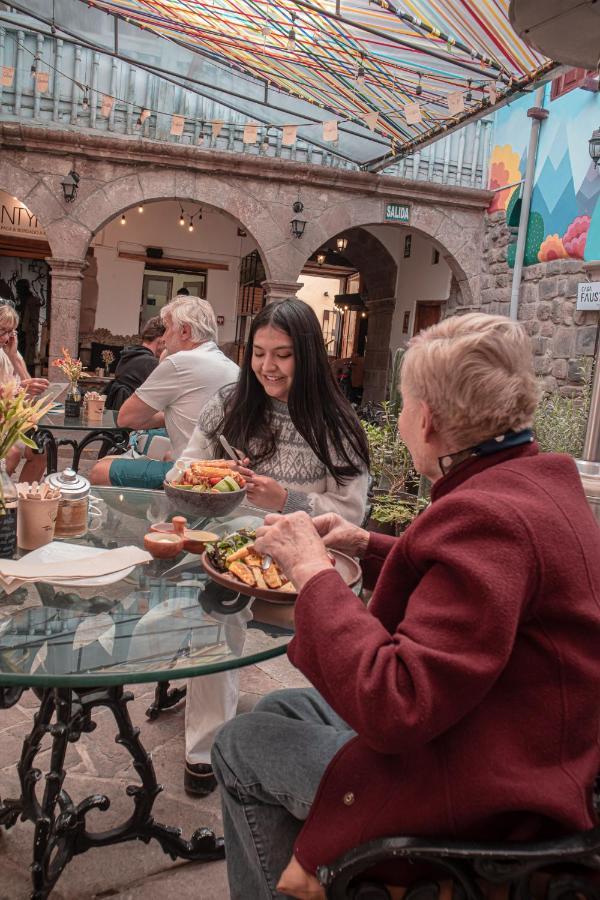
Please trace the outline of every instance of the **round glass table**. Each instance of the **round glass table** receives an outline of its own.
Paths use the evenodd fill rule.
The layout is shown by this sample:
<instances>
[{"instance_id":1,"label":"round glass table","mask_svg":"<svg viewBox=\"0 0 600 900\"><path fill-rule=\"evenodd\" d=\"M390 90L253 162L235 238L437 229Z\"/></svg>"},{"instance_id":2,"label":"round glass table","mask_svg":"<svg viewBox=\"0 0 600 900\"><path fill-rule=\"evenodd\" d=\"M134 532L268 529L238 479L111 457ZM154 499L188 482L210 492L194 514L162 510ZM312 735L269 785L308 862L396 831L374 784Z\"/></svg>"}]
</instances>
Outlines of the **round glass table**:
<instances>
[{"instance_id":1,"label":"round glass table","mask_svg":"<svg viewBox=\"0 0 600 900\"><path fill-rule=\"evenodd\" d=\"M30 734L25 738L18 768L21 797L0 801L0 823L9 828L21 817L35 823L32 872L34 899L47 897L70 858L91 848L136 839L147 842L154 837L172 858L210 860L223 857L223 843L211 830L200 828L186 841L177 828L156 823L151 808L160 790L151 761L128 714L127 703L133 698L124 685L141 682L162 682L246 666L284 653L293 632L293 604L275 605L251 599L218 586L203 573L197 555L182 554L174 560L155 561L133 568L126 577L111 584L83 584L66 588L39 581L0 598L0 706L8 707L24 688L32 688L41 702ZM86 815L92 810L107 810L111 802L105 794L95 794L75 804L65 788L65 757L68 744L96 729L95 712L104 706L115 719L118 741L130 754L140 782L126 788L133 804L131 815L122 825L96 833L86 830ZM162 492L109 488L93 488L101 514L90 519L90 529L78 542L104 547L139 545L151 522L169 518L174 512ZM261 523L264 514L249 507L242 507L226 518L189 523L222 534ZM53 741L43 791L35 762L45 735Z\"/></svg>"},{"instance_id":2,"label":"round glass table","mask_svg":"<svg viewBox=\"0 0 600 900\"><path fill-rule=\"evenodd\" d=\"M37 429L33 436L40 452L47 452L47 473L57 472L58 451L61 446L71 446L73 451L72 468L77 472L83 451L91 444L98 441L103 442L98 455L103 456L116 450L120 452L126 450L131 429L117 426L117 411L104 410L101 422L88 422L83 414L80 418L65 417L64 409L60 411L50 412L41 419Z\"/></svg>"}]
</instances>

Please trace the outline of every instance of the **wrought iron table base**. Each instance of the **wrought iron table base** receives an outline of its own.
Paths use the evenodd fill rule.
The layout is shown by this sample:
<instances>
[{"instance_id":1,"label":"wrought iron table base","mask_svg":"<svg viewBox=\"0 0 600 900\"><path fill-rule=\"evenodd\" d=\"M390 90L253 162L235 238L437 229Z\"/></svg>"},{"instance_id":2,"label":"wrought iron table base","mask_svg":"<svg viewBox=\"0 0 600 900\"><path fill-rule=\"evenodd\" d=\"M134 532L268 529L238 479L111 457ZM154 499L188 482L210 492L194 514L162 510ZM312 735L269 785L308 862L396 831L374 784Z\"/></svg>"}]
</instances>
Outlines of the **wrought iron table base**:
<instances>
[{"instance_id":1,"label":"wrought iron table base","mask_svg":"<svg viewBox=\"0 0 600 900\"><path fill-rule=\"evenodd\" d=\"M82 453L89 445L97 441L103 441L98 454L99 459L111 452L124 453L128 448L130 429L113 430L93 427L92 425L90 430L80 442L72 438L61 438L57 439L51 430L40 425L34 437L40 453L47 452L47 473L57 472L58 462L58 451L61 446L70 446L73 451L71 468L78 471Z\"/></svg>"},{"instance_id":2,"label":"wrought iron table base","mask_svg":"<svg viewBox=\"0 0 600 900\"><path fill-rule=\"evenodd\" d=\"M209 861L224 858L224 841L207 828L196 829L188 842L181 837L181 829L157 823L151 814L154 801L163 788L158 784L151 758L139 740L139 729L133 726L126 705L134 696L119 686L104 688L89 688L74 690L67 688L45 688L41 694L41 702L30 733L24 741L21 757L17 767L21 789L21 798L0 801L0 824L10 829L19 817L35 824L32 872L32 900L46 900L71 857L89 849L139 839L147 844L153 837L173 860L179 857L192 860ZM116 739L130 754L141 783L127 786L126 793L133 801L133 810L123 825L101 832L87 832L86 816L93 809L104 811L110 807L110 799L104 794L91 795L76 805L63 787L66 774L64 764L68 743L77 741L83 732L92 732L97 725L91 718L94 708L104 706L110 710L119 730ZM52 735L51 757L41 802L35 788L43 775L33 764L46 734Z\"/></svg>"},{"instance_id":3,"label":"wrought iron table base","mask_svg":"<svg viewBox=\"0 0 600 900\"><path fill-rule=\"evenodd\" d=\"M180 688L170 688L170 682L158 682L155 691L154 699L151 705L147 708L146 713L147 718L151 721L155 720L161 712L176 705L185 698L187 691L186 687Z\"/></svg>"}]
</instances>

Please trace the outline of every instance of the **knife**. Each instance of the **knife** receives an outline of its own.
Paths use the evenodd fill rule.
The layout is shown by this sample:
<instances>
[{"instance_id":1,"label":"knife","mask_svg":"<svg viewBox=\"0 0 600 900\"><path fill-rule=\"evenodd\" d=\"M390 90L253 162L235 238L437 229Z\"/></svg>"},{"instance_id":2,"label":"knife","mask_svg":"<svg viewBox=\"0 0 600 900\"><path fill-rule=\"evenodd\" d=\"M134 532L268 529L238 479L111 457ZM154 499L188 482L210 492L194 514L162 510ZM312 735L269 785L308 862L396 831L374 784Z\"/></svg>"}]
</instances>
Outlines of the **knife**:
<instances>
[{"instance_id":1,"label":"knife","mask_svg":"<svg viewBox=\"0 0 600 900\"><path fill-rule=\"evenodd\" d=\"M229 443L223 434L219 435L219 440L222 446L230 458L236 462L240 462L243 461L244 457L240 452L235 450Z\"/></svg>"}]
</instances>

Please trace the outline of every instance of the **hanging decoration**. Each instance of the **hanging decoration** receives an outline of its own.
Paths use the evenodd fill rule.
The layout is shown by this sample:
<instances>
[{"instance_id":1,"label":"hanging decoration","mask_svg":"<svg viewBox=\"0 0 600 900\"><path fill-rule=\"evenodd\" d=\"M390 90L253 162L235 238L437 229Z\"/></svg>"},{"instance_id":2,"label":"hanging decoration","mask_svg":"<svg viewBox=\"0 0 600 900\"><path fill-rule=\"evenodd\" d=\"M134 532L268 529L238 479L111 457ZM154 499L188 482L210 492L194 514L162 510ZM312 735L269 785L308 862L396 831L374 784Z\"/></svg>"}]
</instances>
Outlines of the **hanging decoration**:
<instances>
[{"instance_id":1,"label":"hanging decoration","mask_svg":"<svg viewBox=\"0 0 600 900\"><path fill-rule=\"evenodd\" d=\"M0 86L5 87L11 87L13 83L14 77L14 67L8 66L2 66L0 69Z\"/></svg>"},{"instance_id":2,"label":"hanging decoration","mask_svg":"<svg viewBox=\"0 0 600 900\"><path fill-rule=\"evenodd\" d=\"M101 115L107 118L109 117L113 108L114 102L114 98L107 95L103 95L102 99L101 110Z\"/></svg>"},{"instance_id":3,"label":"hanging decoration","mask_svg":"<svg viewBox=\"0 0 600 900\"><path fill-rule=\"evenodd\" d=\"M258 129L258 125L254 123L248 123L244 126L243 133L243 144L252 144L256 143L257 139Z\"/></svg>"},{"instance_id":4,"label":"hanging decoration","mask_svg":"<svg viewBox=\"0 0 600 900\"><path fill-rule=\"evenodd\" d=\"M205 56L243 80L251 77L279 92L311 104L320 114L295 123L307 141L320 139L319 123L329 116L343 134L345 122L360 125L393 143L399 153L411 153L424 143L520 91L553 71L555 65L527 45L510 29L506 0L411 0L409 13L387 0L353 0L353 4L340 7L335 0L293 0L289 5L277 0L262 7L257 0L224 0L211 4L183 2L176 0L83 0L90 6L127 20L130 24ZM414 110L408 121L404 110L418 98L420 115ZM259 126L283 129L281 122L265 120ZM216 139L224 123L213 122L211 135ZM168 115L166 110L151 110L155 115ZM322 139L334 144L336 136Z\"/></svg>"},{"instance_id":5,"label":"hanging decoration","mask_svg":"<svg viewBox=\"0 0 600 900\"><path fill-rule=\"evenodd\" d=\"M224 124L224 122L220 120L216 120L211 122L212 132L213 139L217 139L221 132Z\"/></svg>"},{"instance_id":6,"label":"hanging decoration","mask_svg":"<svg viewBox=\"0 0 600 900\"><path fill-rule=\"evenodd\" d=\"M405 105L404 110L404 114L406 122L409 125L419 124L422 120L422 116L420 104L417 102L413 102Z\"/></svg>"},{"instance_id":7,"label":"hanging decoration","mask_svg":"<svg viewBox=\"0 0 600 900\"><path fill-rule=\"evenodd\" d=\"M287 146L292 145L296 142L297 136L297 125L287 125L283 126L282 133L282 144Z\"/></svg>"},{"instance_id":8,"label":"hanging decoration","mask_svg":"<svg viewBox=\"0 0 600 900\"><path fill-rule=\"evenodd\" d=\"M185 122L185 117L181 115L173 115L171 119L171 123L170 134L176 136L181 136L183 133Z\"/></svg>"},{"instance_id":9,"label":"hanging decoration","mask_svg":"<svg viewBox=\"0 0 600 900\"><path fill-rule=\"evenodd\" d=\"M337 120L323 121L323 140L333 142L338 140L338 124Z\"/></svg>"},{"instance_id":10,"label":"hanging decoration","mask_svg":"<svg viewBox=\"0 0 600 900\"><path fill-rule=\"evenodd\" d=\"M49 71L36 71L34 74L36 90L41 93L47 92L49 88Z\"/></svg>"}]
</instances>

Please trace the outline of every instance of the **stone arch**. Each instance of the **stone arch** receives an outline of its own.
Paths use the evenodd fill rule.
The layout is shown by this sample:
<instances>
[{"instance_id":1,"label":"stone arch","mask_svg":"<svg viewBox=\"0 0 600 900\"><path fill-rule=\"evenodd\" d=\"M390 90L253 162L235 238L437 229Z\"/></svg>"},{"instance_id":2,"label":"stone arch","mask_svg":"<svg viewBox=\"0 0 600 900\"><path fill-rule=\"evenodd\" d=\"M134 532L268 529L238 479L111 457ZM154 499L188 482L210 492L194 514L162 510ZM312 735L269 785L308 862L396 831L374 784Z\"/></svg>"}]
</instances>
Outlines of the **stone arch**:
<instances>
[{"instance_id":1,"label":"stone arch","mask_svg":"<svg viewBox=\"0 0 600 900\"><path fill-rule=\"evenodd\" d=\"M450 196L443 202L421 198L412 184L405 201L410 205L410 224L395 226L384 220L386 197L377 196L351 195L340 201L331 203L327 194L313 189L303 194L308 222L303 240L304 259L308 258L320 247L342 232L346 234L349 230L374 225L408 228L430 239L447 263L459 288L459 305L469 307L479 306L479 275L484 233L484 209L480 203L469 206L461 205ZM303 263L296 267L296 259L288 259L288 272L277 271L277 276L283 280L294 281L298 279ZM440 186L439 191L444 200L444 188Z\"/></svg>"},{"instance_id":2,"label":"stone arch","mask_svg":"<svg viewBox=\"0 0 600 900\"><path fill-rule=\"evenodd\" d=\"M395 293L397 276L397 264L385 246L376 236L361 228L353 228L342 232L348 240L348 245L343 255L360 273L364 284L367 297L370 301L394 297Z\"/></svg>"},{"instance_id":3,"label":"stone arch","mask_svg":"<svg viewBox=\"0 0 600 900\"><path fill-rule=\"evenodd\" d=\"M49 187L38 177L16 165L8 159L0 158L0 189L15 197L37 217L46 234L46 240L53 252L49 226L64 213Z\"/></svg>"},{"instance_id":4,"label":"stone arch","mask_svg":"<svg viewBox=\"0 0 600 900\"><path fill-rule=\"evenodd\" d=\"M54 228L54 240L61 245L68 241L74 255L84 258L88 247L95 234L108 223L129 209L139 204L171 200L191 201L215 208L237 219L253 238L261 255L269 279L270 273L268 257L264 244L269 225L273 228L275 224L265 213L265 207L237 186L220 178L210 178L198 173L175 170L157 170L148 168L135 174L128 174L106 183L101 187L91 191L73 206L72 216L68 222L56 222Z\"/></svg>"}]
</instances>

